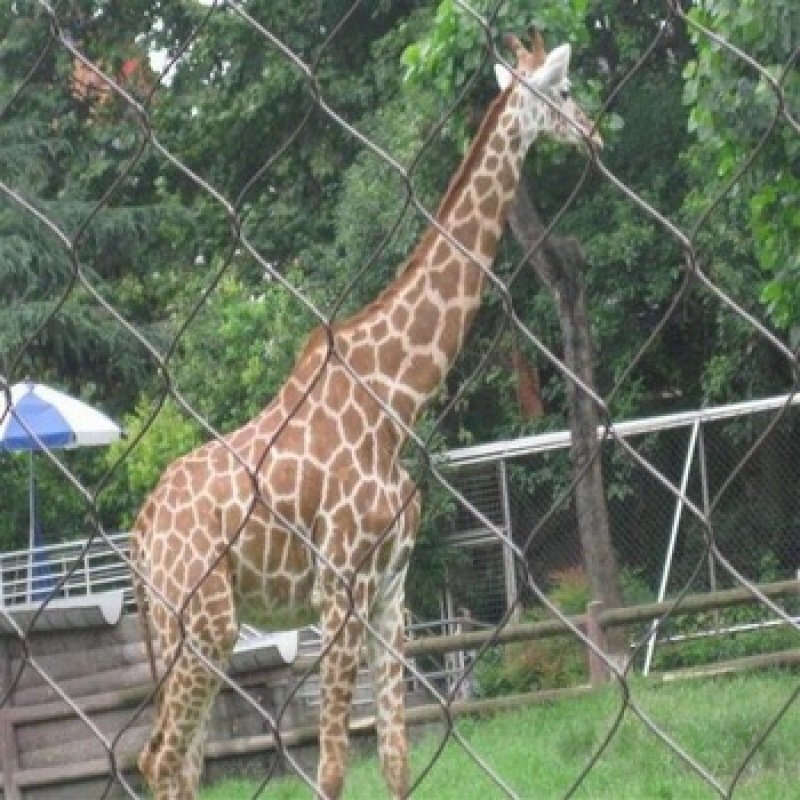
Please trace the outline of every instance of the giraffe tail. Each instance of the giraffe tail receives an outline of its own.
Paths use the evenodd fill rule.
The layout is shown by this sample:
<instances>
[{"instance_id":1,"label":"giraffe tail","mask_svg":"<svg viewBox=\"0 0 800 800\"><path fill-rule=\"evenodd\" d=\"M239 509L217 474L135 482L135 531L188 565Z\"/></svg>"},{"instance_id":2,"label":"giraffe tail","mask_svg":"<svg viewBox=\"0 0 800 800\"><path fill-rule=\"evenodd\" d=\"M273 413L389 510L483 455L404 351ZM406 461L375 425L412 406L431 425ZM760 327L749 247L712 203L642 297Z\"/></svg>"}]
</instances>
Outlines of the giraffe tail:
<instances>
[{"instance_id":1,"label":"giraffe tail","mask_svg":"<svg viewBox=\"0 0 800 800\"><path fill-rule=\"evenodd\" d=\"M131 542L132 584L142 638L144 642L153 682L157 685L159 680L150 621L150 608L143 577L143 565L141 557L142 541L145 531L136 524L131 535Z\"/></svg>"}]
</instances>

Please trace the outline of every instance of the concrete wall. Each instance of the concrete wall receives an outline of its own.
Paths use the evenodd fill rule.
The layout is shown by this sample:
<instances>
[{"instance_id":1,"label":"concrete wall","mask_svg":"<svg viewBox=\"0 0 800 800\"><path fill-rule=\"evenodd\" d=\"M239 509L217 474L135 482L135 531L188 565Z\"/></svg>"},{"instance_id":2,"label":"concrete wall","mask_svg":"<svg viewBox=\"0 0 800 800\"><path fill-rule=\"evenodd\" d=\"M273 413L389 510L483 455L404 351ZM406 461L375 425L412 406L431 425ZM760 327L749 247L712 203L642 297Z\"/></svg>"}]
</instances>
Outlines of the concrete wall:
<instances>
[{"instance_id":1,"label":"concrete wall","mask_svg":"<svg viewBox=\"0 0 800 800\"><path fill-rule=\"evenodd\" d=\"M150 701L151 681L137 619L126 615L115 624L101 624L91 628L31 631L23 641L7 625L0 633L0 796L5 800L88 800L95 798L129 797L142 788L134 766L136 757L147 738L152 718ZM210 727L207 771L217 777L229 771L239 774L253 770L265 775L267 759L271 759L271 727L263 713L274 714L282 707L295 681L288 666L262 666L275 661L266 654L260 667L257 658L248 657L245 670L232 669L232 676L248 693L254 704L228 688L220 693ZM291 700L281 718L281 732L296 729L314 730L317 711L308 697L301 694ZM298 747L307 748L309 735L297 738ZM313 754L299 754L302 759L313 763ZM116 778L113 763L122 778Z\"/></svg>"}]
</instances>

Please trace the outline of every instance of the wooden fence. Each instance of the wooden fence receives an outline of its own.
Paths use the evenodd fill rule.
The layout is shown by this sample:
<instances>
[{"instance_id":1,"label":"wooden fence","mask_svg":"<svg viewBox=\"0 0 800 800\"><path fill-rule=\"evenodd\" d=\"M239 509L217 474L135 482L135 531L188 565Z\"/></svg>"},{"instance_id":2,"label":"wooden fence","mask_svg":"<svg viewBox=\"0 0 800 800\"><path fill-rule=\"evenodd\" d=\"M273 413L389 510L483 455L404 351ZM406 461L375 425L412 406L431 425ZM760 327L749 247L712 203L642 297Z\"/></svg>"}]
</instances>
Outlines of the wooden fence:
<instances>
[{"instance_id":1,"label":"wooden fence","mask_svg":"<svg viewBox=\"0 0 800 800\"><path fill-rule=\"evenodd\" d=\"M68 628L64 609L55 608L41 615L23 642L7 624L0 632L0 697L9 699L0 706L0 763L3 800L82 800L127 796L119 786L109 789L113 763L136 787L135 757L146 738L151 720L150 706L144 703L152 687L136 618L129 615L109 619L109 614L85 615L80 628ZM420 696L414 697L408 715L410 725L437 722L465 714L495 712L587 691L614 678L613 669L604 657L606 632L613 627L646 626L667 614L696 613L756 602L753 594L743 588L683 598L677 609L669 602L606 610L592 603L586 613L569 618L569 623L587 636L594 646L589 648L590 685L510 697L420 704ZM313 668L317 658L298 649L296 658L277 655L274 647L255 644L234 661L230 674L268 714L285 706L281 719L281 743L311 769L315 759L316 707L309 692L295 692L300 676ZM216 705L207 754L209 774L253 772L264 775L277 745L266 718L236 691L224 689ZM510 625L502 629L416 639L408 643L407 654L410 659L456 651L475 651L485 646L574 634L562 619ZM696 675L779 664L800 665L800 648L691 670ZM764 598L777 599L800 594L800 581L786 581L757 587ZM372 734L374 727L371 704L362 703L352 722L353 734ZM29 625L33 618L18 609L17 618ZM76 712L77 707L91 725Z\"/></svg>"}]
</instances>

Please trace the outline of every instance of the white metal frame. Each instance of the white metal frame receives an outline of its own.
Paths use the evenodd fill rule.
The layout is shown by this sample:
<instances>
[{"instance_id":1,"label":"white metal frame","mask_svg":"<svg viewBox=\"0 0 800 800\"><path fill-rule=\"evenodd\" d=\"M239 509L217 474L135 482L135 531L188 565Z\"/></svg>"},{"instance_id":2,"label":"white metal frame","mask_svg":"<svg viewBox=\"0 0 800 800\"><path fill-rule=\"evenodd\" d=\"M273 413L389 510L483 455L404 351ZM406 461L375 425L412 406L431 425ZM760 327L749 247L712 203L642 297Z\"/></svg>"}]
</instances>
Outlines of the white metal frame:
<instances>
[{"instance_id":1,"label":"white metal frame","mask_svg":"<svg viewBox=\"0 0 800 800\"><path fill-rule=\"evenodd\" d=\"M599 440L612 435L617 438L624 439L639 435L690 426L696 424L735 418L768 411L776 411L786 407L800 405L800 393L793 393L773 397L696 410L624 421L598 427L597 434ZM571 431L563 430L450 450L437 456L434 460L439 463L455 467L467 466L522 457L549 451L568 448L571 442Z\"/></svg>"}]
</instances>

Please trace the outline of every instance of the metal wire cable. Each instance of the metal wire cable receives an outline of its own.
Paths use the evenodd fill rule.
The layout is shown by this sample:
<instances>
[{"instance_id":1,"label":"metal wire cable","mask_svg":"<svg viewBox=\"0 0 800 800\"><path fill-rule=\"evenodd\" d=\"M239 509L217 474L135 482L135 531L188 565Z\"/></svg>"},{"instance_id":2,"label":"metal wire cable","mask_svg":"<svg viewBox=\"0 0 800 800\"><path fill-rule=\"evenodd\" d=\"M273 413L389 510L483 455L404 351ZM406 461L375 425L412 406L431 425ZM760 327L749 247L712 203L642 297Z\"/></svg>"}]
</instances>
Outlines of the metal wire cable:
<instances>
[{"instance_id":1,"label":"metal wire cable","mask_svg":"<svg viewBox=\"0 0 800 800\"><path fill-rule=\"evenodd\" d=\"M486 41L481 65L458 90L456 96L406 166L337 111L319 72L323 58L364 3L354 1L322 38L313 59L306 59L243 2L212 2L177 47L143 100L68 35L70 11L64 4L36 1L50 32L12 96L0 102L0 124L13 118L20 98L36 90L35 77L52 52L66 53L105 85L129 117L127 122L138 138L135 149L116 165L116 176L71 231L18 187L0 177L0 197L46 232L69 265L68 274L50 308L7 363L10 375L17 374L26 352L79 289L86 292L144 352L159 377L161 392L143 427L94 490L86 487L55 451L41 448L69 485L78 492L90 518L92 531L83 553L99 538L122 558L128 558L110 538L100 519L97 497L108 489L110 479L144 436L167 401L172 401L241 466L253 487L248 510L228 545L211 559L206 576L224 560L259 505L268 510L334 574L351 603L340 631L353 618L415 677L441 712L442 732L432 756L414 778L412 793L424 783L447 747L456 746L504 797L523 797L527 788L514 786L460 730L452 707L459 689L479 660L499 642L495 637L479 647L474 661L452 688L444 692L380 634L356 605L355 578L346 577L317 546L313 538L273 506L259 485L258 473L279 435L305 403L337 352L336 325L361 282L383 255L409 215L434 228L465 256L469 253L442 226L421 198L415 179L432 143L465 101L490 59L508 64L495 44L495 24L504 3L497 3L486 16L462 0L458 4ZM554 604L532 573L528 562L534 541L559 509L570 502L577 487L610 443L692 515L703 533L705 553L735 584L746 588L760 605L799 632L798 621L732 562L717 542L712 514L785 416L789 404L772 415L769 423L733 467L705 508L617 430L612 410L616 398L640 366L693 290L701 291L742 322L782 360L795 376L791 391L800 389L797 351L705 270L697 239L719 207L748 174L782 125L800 135L800 125L786 100L786 85L800 55L797 48L776 77L750 54L687 14L681 1L667 1L668 18L609 95L595 120L595 128L630 82L648 66L672 25L682 25L713 43L766 82L775 100L773 116L745 158L689 227L671 219L618 176L592 147L582 174L545 229L505 279L484 267L488 291L497 299L502 314L485 353L438 413L431 433L424 437L404 422L343 360L343 366L402 432L423 463L427 476L510 554L530 596L578 642L605 661L620 699L605 731L561 797L577 796L630 714L640 721L659 743L718 796L731 799L749 765L800 695L799 685L750 744L728 782L702 763L640 705L630 679L630 662L622 668ZM524 319L515 303L514 288L525 266L543 248L576 203L594 173L656 227L682 255L681 278L668 303L613 385L605 393L590 385ZM521 544L458 487L430 450L436 432L492 363L507 331L513 331L594 405L605 429L590 456ZM289 416L268 441L255 467L248 465L189 399L175 377L173 364L184 335L191 329L224 279L232 272L237 251L241 250L324 330L326 354ZM323 308L266 257L246 228L247 202L319 115L351 141L375 158L400 181L401 209L373 252L364 258L328 308ZM231 197L159 136L152 106L169 93L163 81L219 15L226 15L257 36L264 49L297 71L311 100L298 123ZM82 261L81 251L95 218L111 206L147 154L156 157L164 170L174 170L224 217L230 230L224 257L176 327L165 350L158 346L120 308ZM43 613L80 563L80 558L40 604L29 625L23 628L1 604L0 617L22 652L16 672L0 695L0 708L10 704L26 668L33 670L88 729L106 754L109 776L103 797L119 790L133 799L139 795L126 774L121 741L145 711L168 676L170 665L120 729L109 735L52 676L30 648L29 639ZM275 754L253 797L269 784L281 762L313 791L319 788L284 739L282 723L299 688L321 664L325 650L305 669L278 709L269 709L205 654L186 627L184 614L203 581L177 607L152 586L153 595L168 611L183 636L176 656L188 649L230 691L259 716L275 741ZM673 600L672 606L634 646L634 655L642 650L653 631L665 626L680 609L704 563L701 559ZM414 498L413 493L355 567L368 563ZM495 636L510 624L521 601L519 597L497 622ZM8 406L10 378L0 378ZM140 580L148 580L135 563L130 565Z\"/></svg>"}]
</instances>

